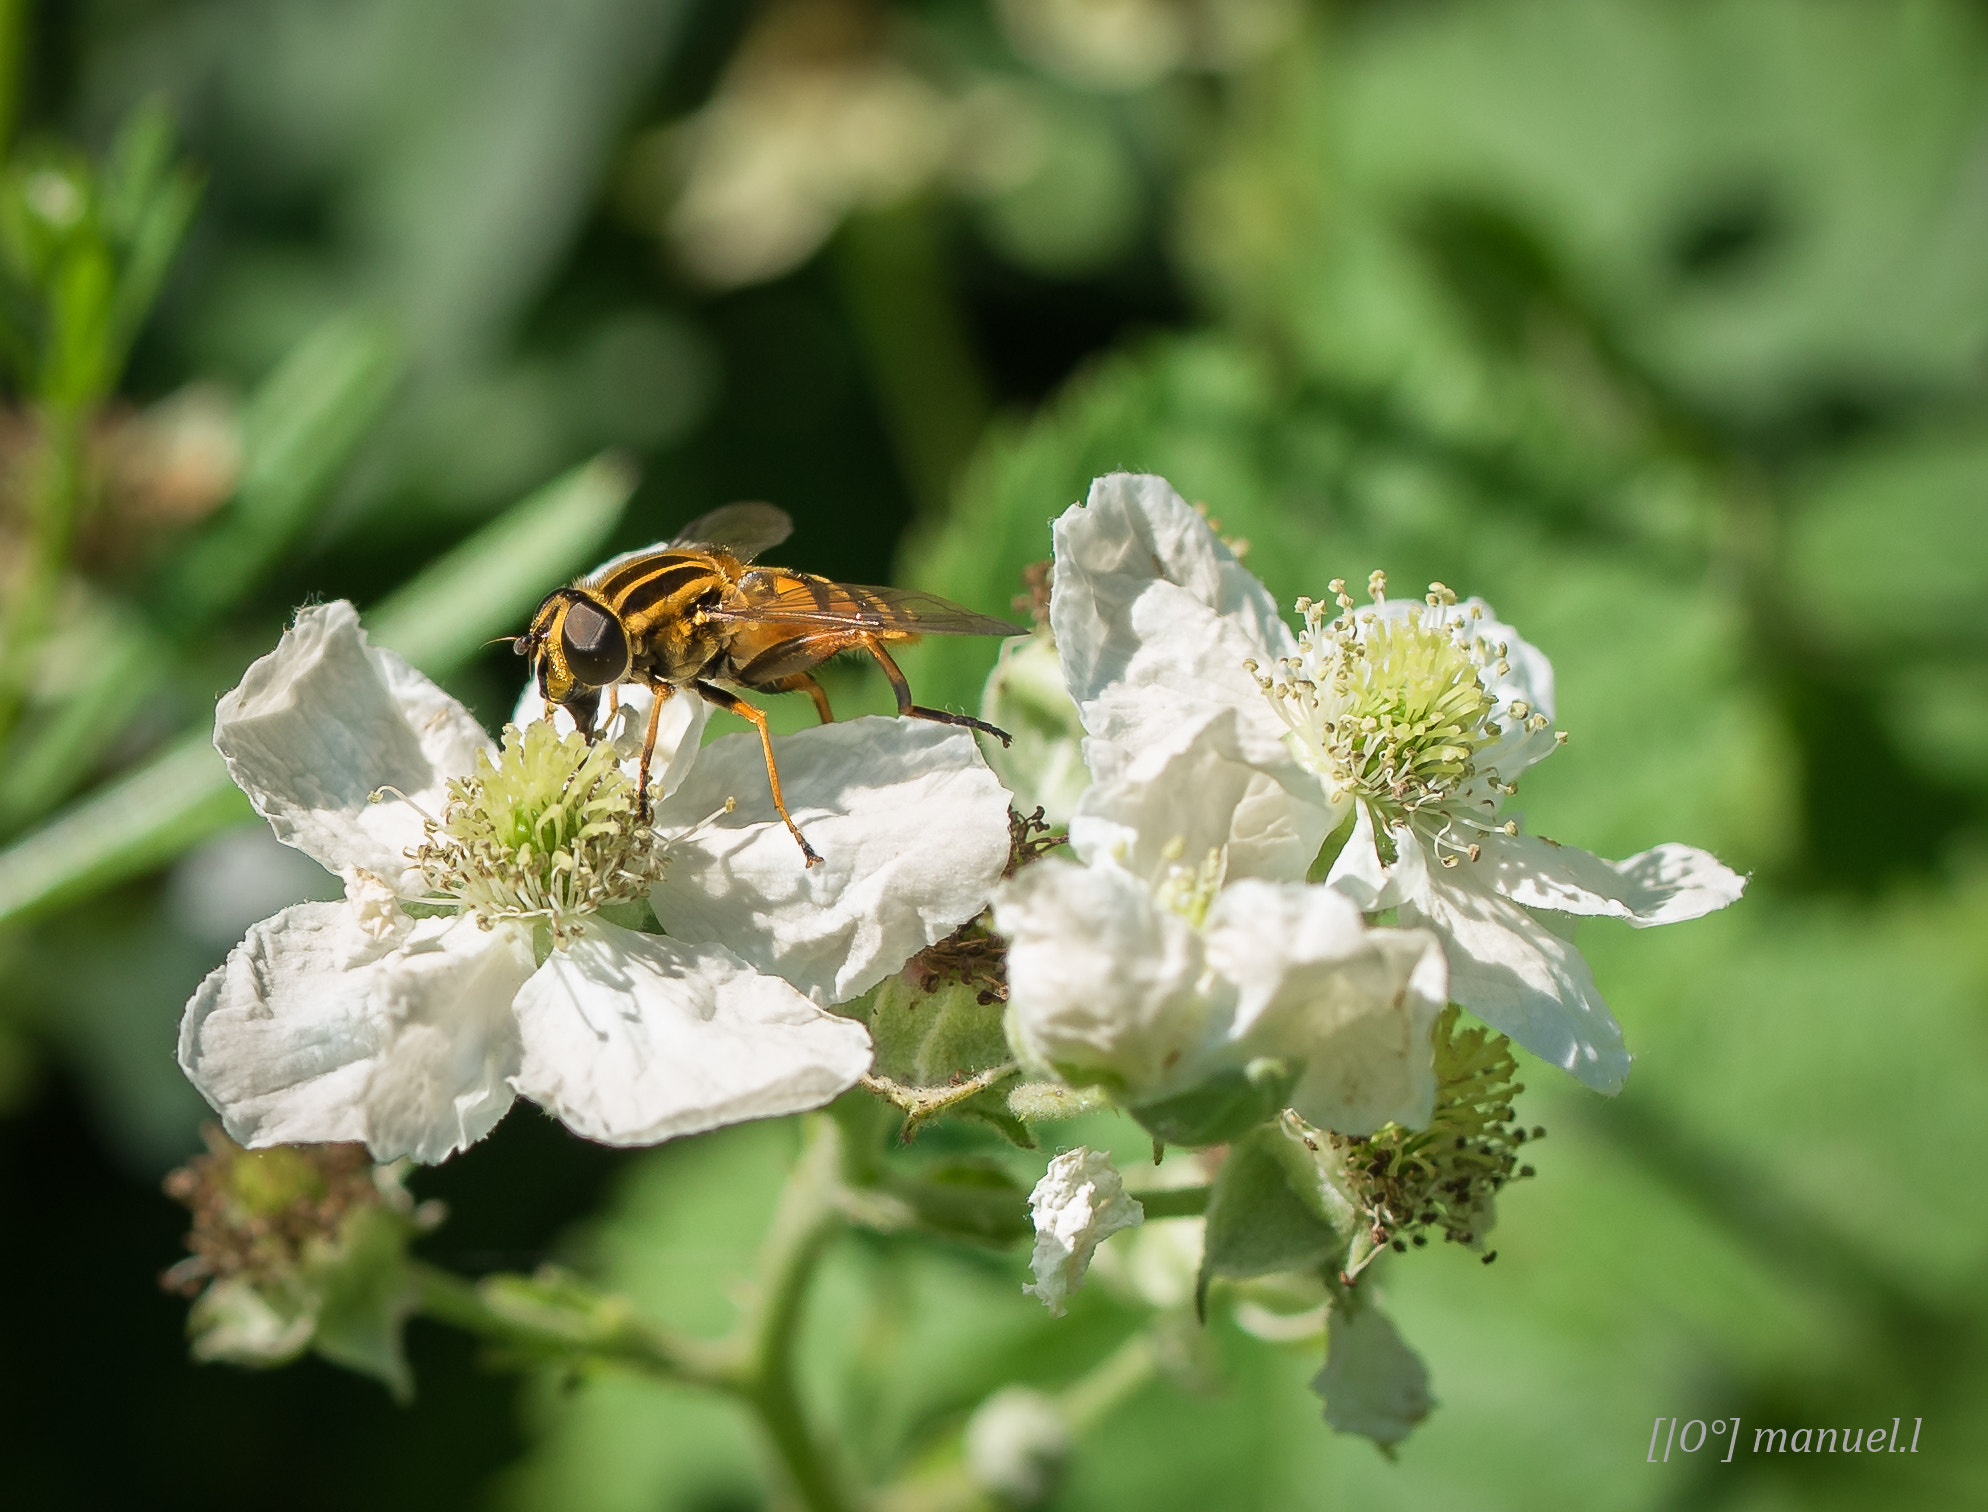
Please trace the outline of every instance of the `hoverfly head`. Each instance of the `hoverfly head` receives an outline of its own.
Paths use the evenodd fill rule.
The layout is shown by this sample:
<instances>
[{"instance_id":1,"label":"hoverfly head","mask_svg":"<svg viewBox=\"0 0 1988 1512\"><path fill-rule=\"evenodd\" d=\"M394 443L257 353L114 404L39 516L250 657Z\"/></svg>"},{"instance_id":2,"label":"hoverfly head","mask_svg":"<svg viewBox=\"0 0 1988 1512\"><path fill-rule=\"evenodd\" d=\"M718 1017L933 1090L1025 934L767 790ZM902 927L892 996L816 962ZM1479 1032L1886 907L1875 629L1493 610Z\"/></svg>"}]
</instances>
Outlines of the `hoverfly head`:
<instances>
[{"instance_id":1,"label":"hoverfly head","mask_svg":"<svg viewBox=\"0 0 1988 1512\"><path fill-rule=\"evenodd\" d=\"M620 620L606 606L576 594L568 600L560 620L557 638L559 658L576 684L595 689L619 682L628 672L632 655L628 635Z\"/></svg>"}]
</instances>

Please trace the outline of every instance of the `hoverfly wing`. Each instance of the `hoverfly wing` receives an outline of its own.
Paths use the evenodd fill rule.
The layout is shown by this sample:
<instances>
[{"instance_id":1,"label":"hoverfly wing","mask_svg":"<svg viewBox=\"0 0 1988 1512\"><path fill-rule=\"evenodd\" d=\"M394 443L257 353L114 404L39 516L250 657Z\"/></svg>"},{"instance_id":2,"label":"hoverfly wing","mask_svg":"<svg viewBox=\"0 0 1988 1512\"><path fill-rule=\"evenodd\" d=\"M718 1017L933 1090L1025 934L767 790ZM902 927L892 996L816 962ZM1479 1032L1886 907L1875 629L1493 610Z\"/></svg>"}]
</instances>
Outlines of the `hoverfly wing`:
<instances>
[{"instance_id":1,"label":"hoverfly wing","mask_svg":"<svg viewBox=\"0 0 1988 1512\"><path fill-rule=\"evenodd\" d=\"M786 540L794 530L791 519L784 510L767 503L743 502L723 506L688 523L661 549L717 548L744 562L750 562L760 553Z\"/></svg>"},{"instance_id":2,"label":"hoverfly wing","mask_svg":"<svg viewBox=\"0 0 1988 1512\"><path fill-rule=\"evenodd\" d=\"M806 574L762 570L745 576L722 605L702 611L707 619L772 623L797 627L909 635L937 634L1014 636L1028 633L1024 628L994 617L982 615L927 592L893 587L843 584Z\"/></svg>"}]
</instances>

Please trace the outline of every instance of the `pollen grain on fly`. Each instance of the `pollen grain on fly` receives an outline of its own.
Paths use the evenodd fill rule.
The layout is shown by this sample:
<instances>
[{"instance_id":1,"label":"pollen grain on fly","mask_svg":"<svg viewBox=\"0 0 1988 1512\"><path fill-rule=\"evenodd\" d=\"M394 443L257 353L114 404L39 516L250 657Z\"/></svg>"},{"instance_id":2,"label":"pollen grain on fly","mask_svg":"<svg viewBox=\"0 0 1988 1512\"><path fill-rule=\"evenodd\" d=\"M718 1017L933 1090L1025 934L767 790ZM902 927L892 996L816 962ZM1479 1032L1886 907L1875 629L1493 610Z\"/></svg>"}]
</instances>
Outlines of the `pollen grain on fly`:
<instances>
[{"instance_id":1,"label":"pollen grain on fly","mask_svg":"<svg viewBox=\"0 0 1988 1512\"><path fill-rule=\"evenodd\" d=\"M787 810L765 714L737 692L807 692L824 724L834 717L813 669L840 652L859 651L873 657L893 687L899 715L980 730L1008 743L1008 733L968 716L914 704L906 679L886 648L927 634L1019 636L1022 628L914 590L851 585L784 568L753 565L758 554L788 538L790 517L773 505L728 505L688 524L673 541L615 558L587 578L547 595L513 649L530 660L547 708L564 708L587 739L594 739L602 692L631 682L654 693L640 759L638 814L646 820L650 771L661 708L680 688L750 721L759 732L774 804L811 866L820 861Z\"/></svg>"}]
</instances>

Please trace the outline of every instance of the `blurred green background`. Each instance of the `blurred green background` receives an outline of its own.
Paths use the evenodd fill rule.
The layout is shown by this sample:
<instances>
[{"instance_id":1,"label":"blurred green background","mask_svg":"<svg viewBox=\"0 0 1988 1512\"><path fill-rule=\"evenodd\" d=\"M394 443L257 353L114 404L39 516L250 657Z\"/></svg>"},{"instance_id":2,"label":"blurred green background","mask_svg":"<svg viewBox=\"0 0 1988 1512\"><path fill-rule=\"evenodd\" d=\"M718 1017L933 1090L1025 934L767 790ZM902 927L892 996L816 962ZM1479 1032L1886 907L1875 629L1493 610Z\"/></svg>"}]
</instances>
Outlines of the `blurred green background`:
<instances>
[{"instance_id":1,"label":"blurred green background","mask_svg":"<svg viewBox=\"0 0 1988 1512\"><path fill-rule=\"evenodd\" d=\"M490 1372L461 1337L417 1323L413 1407L313 1360L265 1377L185 1363L182 1303L156 1289L184 1224L157 1181L196 1147L202 1108L170 1057L179 1006L249 922L329 881L269 839L197 765L212 700L313 596L385 606L405 645L495 726L510 712L519 666L500 645L546 582L733 498L770 498L796 516L790 563L854 581L903 580L1002 613L1058 513L1110 468L1160 471L1222 521L1281 600L1373 569L1482 594L1555 660L1567 748L1524 786L1528 824L1613 856L1672 839L1709 847L1754 878L1745 903L1706 921L1642 935L1597 922L1581 936L1639 1061L1613 1104L1537 1066L1520 1114L1553 1134L1503 1208L1494 1267L1445 1249L1395 1263L1382 1284L1442 1403L1394 1464L1318 1421L1316 1340L1273 1347L1220 1318L1081 1446L1058 1508L1874 1508L1988 1500L1988 1199L1988 833L1988 8L1965 0L807 0L755 7L716 0L0 0L10 379L0 423L0 546L15 584L31 581L50 436L67 424L86 488L41 634L6 647L0 716L0 940L0 1503L10 1507L748 1509L768 1503L746 1426L725 1407L626 1379L551 1380ZM747 1127L633 1156L586 1146L522 1105L483 1146L414 1182L452 1210L423 1252L469 1273L564 1259L691 1328L722 1320L792 1144L786 1127ZM1015 1259L866 1237L839 1248L813 1307L812 1388L858 1463L898 1464L1003 1380L1057 1385L1108 1352L1144 1315L1100 1285L1057 1324L1021 1295ZM59 302L17 248L73 221L74 151L110 162L93 205L135 288L146 244L116 195L191 219L126 362L58 395ZM1923 1416L1919 1453L1853 1460L1748 1455L1754 1426L1869 1427ZM973 708L992 648L960 641L906 659L924 699ZM1654 1419L1738 1416L1742 1452L1644 1461ZM106 813L151 838L120 857L85 822ZM854 670L836 688L847 708L888 705Z\"/></svg>"}]
</instances>

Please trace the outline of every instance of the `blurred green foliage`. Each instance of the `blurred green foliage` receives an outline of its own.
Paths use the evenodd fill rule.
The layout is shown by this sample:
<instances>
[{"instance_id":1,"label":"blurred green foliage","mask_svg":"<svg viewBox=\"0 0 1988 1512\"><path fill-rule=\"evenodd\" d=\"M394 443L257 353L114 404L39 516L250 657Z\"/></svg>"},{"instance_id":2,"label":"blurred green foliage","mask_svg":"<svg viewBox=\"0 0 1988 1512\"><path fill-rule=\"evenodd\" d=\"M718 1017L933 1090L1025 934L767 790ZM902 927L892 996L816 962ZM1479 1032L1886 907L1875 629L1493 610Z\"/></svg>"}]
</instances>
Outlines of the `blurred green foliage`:
<instances>
[{"instance_id":1,"label":"blurred green foliage","mask_svg":"<svg viewBox=\"0 0 1988 1512\"><path fill-rule=\"evenodd\" d=\"M193 1147L199 1109L169 1057L178 1005L246 924L315 884L242 815L204 743L211 702L310 596L382 605L380 629L498 724L517 693L504 635L546 583L732 497L770 497L797 517L794 564L856 580L897 578L1002 613L1059 514L1103 470L1157 470L1210 510L1282 601L1375 568L1484 595L1554 659L1568 748L1526 781L1528 823L1610 855L1678 838L1753 873L1744 907L1659 936L1588 924L1581 939L1640 1059L1612 1105L1535 1066L1520 1114L1554 1132L1505 1206L1490 1269L1447 1248L1383 1263L1387 1310L1428 1361L1440 1406L1393 1465L1317 1420L1318 1343L1263 1344L1219 1305L1081 1445L1056 1507L1885 1507L1981 1496L1987 1218L1970 1157L1988 1138L1988 842L1988 259L1988 20L1964 0L1514 0L1264 5L1267 45L1213 42L1189 0L1142 0L1112 53L1057 0L911 0L865 8L828 54L906 71L975 145L881 203L850 190L783 273L729 284L685 273L653 133L742 88L742 59L803 9L670 0L444 0L425 6L187 2L0 7L0 55L26 37L0 205L9 381L0 455L8 594L0 673L0 899L1 1132L0 1201L23 1225L0 1274L23 1305L0 1328L0 1501L18 1504L747 1509L771 1495L747 1423L722 1404L623 1377L527 1378L513 1422L466 1352L414 1333L419 1398L406 1419L309 1368L250 1382L184 1364L174 1303L135 1299L175 1251L156 1175ZM1150 1310L1096 1283L1056 1322L1020 1294L1020 1257L869 1235L840 1242L810 1303L806 1386L846 1457L872 1473L944 1453L976 1401L1009 1380L1058 1389L1105 1361ZM416 1188L457 1208L429 1252L474 1271L557 1255L687 1331L722 1328L793 1146L790 1129L752 1126L613 1162L522 1119ZM140 508L102 438L198 383L218 386L234 460L196 508ZM1848 1462L1748 1455L1753 1427L1884 1423L1926 1418L1920 1454ZM974 708L992 651L941 639L904 658L921 698ZM1742 1453L1643 1462L1653 1419L1737 1416ZM991 1136L933 1128L913 1152L1033 1174ZM1055 1130L1142 1159L1137 1127L1098 1120ZM91 1447L124 1424L144 1452L105 1458ZM886 706L853 672L837 708Z\"/></svg>"}]
</instances>

